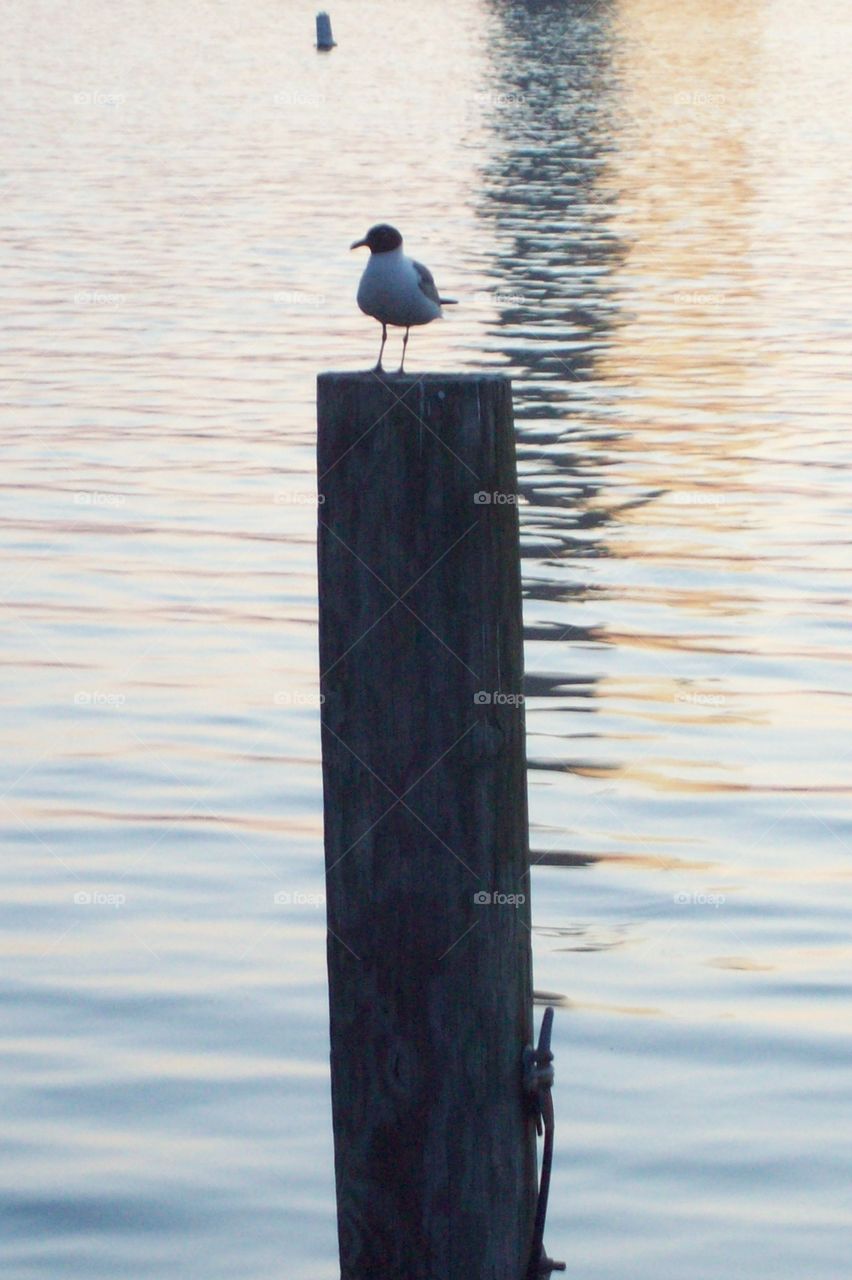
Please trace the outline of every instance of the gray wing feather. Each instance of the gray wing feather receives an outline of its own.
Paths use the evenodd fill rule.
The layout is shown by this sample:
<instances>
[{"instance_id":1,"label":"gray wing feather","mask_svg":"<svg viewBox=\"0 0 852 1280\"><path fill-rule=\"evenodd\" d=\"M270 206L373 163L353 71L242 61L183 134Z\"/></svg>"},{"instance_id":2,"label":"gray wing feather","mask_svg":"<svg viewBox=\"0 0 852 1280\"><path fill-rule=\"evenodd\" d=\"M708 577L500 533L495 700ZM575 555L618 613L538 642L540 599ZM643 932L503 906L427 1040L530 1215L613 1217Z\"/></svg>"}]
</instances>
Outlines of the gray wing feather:
<instances>
[{"instance_id":1,"label":"gray wing feather","mask_svg":"<svg viewBox=\"0 0 852 1280\"><path fill-rule=\"evenodd\" d=\"M412 263L417 273L419 281L419 286L421 290L429 300L440 306L441 300L432 274L429 269L422 264L412 259Z\"/></svg>"}]
</instances>

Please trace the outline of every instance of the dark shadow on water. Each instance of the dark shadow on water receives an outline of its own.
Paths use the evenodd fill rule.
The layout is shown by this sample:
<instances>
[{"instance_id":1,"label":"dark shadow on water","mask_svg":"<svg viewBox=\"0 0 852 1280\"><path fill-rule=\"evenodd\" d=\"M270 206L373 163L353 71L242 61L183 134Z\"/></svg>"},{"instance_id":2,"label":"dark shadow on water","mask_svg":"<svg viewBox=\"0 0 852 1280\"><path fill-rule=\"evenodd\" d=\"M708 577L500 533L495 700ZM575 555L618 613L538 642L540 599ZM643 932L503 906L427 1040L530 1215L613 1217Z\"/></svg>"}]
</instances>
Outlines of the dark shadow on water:
<instances>
[{"instance_id":1,"label":"dark shadow on water","mask_svg":"<svg viewBox=\"0 0 852 1280\"><path fill-rule=\"evenodd\" d=\"M487 302L494 310L489 334L514 376L525 599L583 604L591 589L583 577L570 583L553 581L547 565L608 555L606 536L617 512L601 499L607 466L599 450L614 429L600 417L604 401L595 366L619 318L612 276L624 258L624 246L610 227L615 196L607 187L604 175L611 141L610 106L613 90L611 13L608 4L566 4L549 0L520 4L493 0L493 75L486 93L493 139L482 182L478 211L498 245ZM526 640L590 640L589 632L566 623L528 622ZM571 676L551 674L528 675L528 691L555 696ZM594 698L594 681L584 680L583 697Z\"/></svg>"}]
</instances>

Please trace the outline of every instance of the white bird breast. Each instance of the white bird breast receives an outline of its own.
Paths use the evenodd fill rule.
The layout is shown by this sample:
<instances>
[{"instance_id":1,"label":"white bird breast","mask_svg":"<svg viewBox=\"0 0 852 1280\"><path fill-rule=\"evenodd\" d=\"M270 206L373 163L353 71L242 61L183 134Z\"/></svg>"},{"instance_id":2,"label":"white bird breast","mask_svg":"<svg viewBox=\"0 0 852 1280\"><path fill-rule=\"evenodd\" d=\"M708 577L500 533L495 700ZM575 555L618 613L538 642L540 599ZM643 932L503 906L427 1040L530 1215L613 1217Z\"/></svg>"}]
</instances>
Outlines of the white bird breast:
<instances>
[{"instance_id":1,"label":"white bird breast","mask_svg":"<svg viewBox=\"0 0 852 1280\"><path fill-rule=\"evenodd\" d=\"M443 315L440 305L428 298L421 288L419 275L412 261L398 249L390 252L371 254L361 279L357 295L357 302L362 311L383 323L403 327L426 324Z\"/></svg>"}]
</instances>

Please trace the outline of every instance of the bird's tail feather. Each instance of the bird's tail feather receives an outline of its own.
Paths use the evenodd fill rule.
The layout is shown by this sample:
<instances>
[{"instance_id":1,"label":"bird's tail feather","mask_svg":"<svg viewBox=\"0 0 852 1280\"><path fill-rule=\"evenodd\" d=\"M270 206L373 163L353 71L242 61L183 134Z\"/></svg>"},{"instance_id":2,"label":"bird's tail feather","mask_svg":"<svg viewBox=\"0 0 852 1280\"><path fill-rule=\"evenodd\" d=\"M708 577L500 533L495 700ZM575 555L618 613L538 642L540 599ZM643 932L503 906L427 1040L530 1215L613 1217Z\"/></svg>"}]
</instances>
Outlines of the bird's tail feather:
<instances>
[{"instance_id":1,"label":"bird's tail feather","mask_svg":"<svg viewBox=\"0 0 852 1280\"><path fill-rule=\"evenodd\" d=\"M441 305L458 305L458 299L440 298L439 301Z\"/></svg>"}]
</instances>

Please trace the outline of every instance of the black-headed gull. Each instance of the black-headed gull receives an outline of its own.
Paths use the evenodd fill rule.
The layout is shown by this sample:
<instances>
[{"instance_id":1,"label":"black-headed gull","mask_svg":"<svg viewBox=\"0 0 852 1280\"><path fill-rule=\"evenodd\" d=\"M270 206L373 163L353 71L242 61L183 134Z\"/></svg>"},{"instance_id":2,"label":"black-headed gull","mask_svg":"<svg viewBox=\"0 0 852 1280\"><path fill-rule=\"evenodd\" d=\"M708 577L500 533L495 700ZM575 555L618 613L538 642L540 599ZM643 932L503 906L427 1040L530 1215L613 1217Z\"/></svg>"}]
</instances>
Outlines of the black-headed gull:
<instances>
[{"instance_id":1,"label":"black-headed gull","mask_svg":"<svg viewBox=\"0 0 852 1280\"><path fill-rule=\"evenodd\" d=\"M362 311L378 320L382 326L382 340L375 372L383 372L382 360L388 325L405 328L399 373L404 372L404 358L411 327L426 324L442 316L442 306L457 301L440 297L431 272L420 263L404 254L402 236L396 228L387 224L377 224L371 228L363 239L352 242L351 249L364 246L370 248L370 257L361 278L357 294L357 302Z\"/></svg>"}]
</instances>

